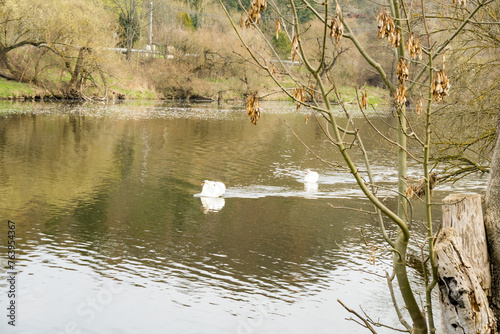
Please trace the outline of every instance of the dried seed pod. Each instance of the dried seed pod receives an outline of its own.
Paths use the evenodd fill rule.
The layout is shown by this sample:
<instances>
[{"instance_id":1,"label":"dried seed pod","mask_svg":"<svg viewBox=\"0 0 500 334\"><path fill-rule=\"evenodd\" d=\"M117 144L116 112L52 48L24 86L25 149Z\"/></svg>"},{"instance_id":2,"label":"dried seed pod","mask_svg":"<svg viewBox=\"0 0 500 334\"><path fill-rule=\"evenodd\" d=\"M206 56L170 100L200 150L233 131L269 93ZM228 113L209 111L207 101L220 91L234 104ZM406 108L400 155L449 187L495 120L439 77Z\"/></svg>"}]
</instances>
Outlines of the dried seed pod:
<instances>
[{"instance_id":1,"label":"dried seed pod","mask_svg":"<svg viewBox=\"0 0 500 334\"><path fill-rule=\"evenodd\" d=\"M341 14L341 8L338 1L337 0L336 9L336 16L340 16Z\"/></svg>"},{"instance_id":2,"label":"dried seed pod","mask_svg":"<svg viewBox=\"0 0 500 334\"><path fill-rule=\"evenodd\" d=\"M448 95L449 89L451 86L449 82L448 78L444 69L443 70L435 72L433 78L431 88L433 96L436 102L441 102L444 98L444 97Z\"/></svg>"},{"instance_id":3,"label":"dried seed pod","mask_svg":"<svg viewBox=\"0 0 500 334\"><path fill-rule=\"evenodd\" d=\"M415 59L417 58L422 61L422 51L419 38L415 37L413 33L411 33L408 38L407 45L406 43L406 48L408 51L411 57L411 59Z\"/></svg>"},{"instance_id":4,"label":"dried seed pod","mask_svg":"<svg viewBox=\"0 0 500 334\"><path fill-rule=\"evenodd\" d=\"M454 4L458 4L458 6L465 7L467 6L467 1L465 0L453 0L453 4L456 5Z\"/></svg>"},{"instance_id":5,"label":"dried seed pod","mask_svg":"<svg viewBox=\"0 0 500 334\"><path fill-rule=\"evenodd\" d=\"M336 16L332 21L331 26L330 37L335 39L337 45L340 40L340 38L343 36L344 30L343 24L338 16Z\"/></svg>"},{"instance_id":6,"label":"dried seed pod","mask_svg":"<svg viewBox=\"0 0 500 334\"><path fill-rule=\"evenodd\" d=\"M390 41L392 46L395 47L395 48L400 46L401 40L401 32L399 28L396 28L393 34L392 33L391 41Z\"/></svg>"},{"instance_id":7,"label":"dried seed pod","mask_svg":"<svg viewBox=\"0 0 500 334\"><path fill-rule=\"evenodd\" d=\"M259 6L261 11L266 9L267 8L267 4L266 0L258 0L258 4Z\"/></svg>"},{"instance_id":8,"label":"dried seed pod","mask_svg":"<svg viewBox=\"0 0 500 334\"><path fill-rule=\"evenodd\" d=\"M250 120L252 124L256 125L257 122L260 117L260 113L261 109L258 102L258 100L256 93L248 96L246 105L246 109L247 113L250 117Z\"/></svg>"},{"instance_id":9,"label":"dried seed pod","mask_svg":"<svg viewBox=\"0 0 500 334\"><path fill-rule=\"evenodd\" d=\"M406 60L402 57L401 57L398 62L396 70L396 74L400 83L403 83L409 76L409 68Z\"/></svg>"},{"instance_id":10,"label":"dried seed pod","mask_svg":"<svg viewBox=\"0 0 500 334\"><path fill-rule=\"evenodd\" d=\"M393 36L395 32L395 26L393 22L392 17L388 14L386 10L382 10L377 14L378 29L377 33L378 37L382 39L385 38L390 41L391 41Z\"/></svg>"},{"instance_id":11,"label":"dried seed pod","mask_svg":"<svg viewBox=\"0 0 500 334\"><path fill-rule=\"evenodd\" d=\"M422 100L419 100L417 104L416 103L415 111L417 115L421 115L423 106Z\"/></svg>"},{"instance_id":12,"label":"dried seed pod","mask_svg":"<svg viewBox=\"0 0 500 334\"><path fill-rule=\"evenodd\" d=\"M397 90L395 95L397 104L400 105L404 105L406 102L406 88L404 84L405 83L402 83Z\"/></svg>"},{"instance_id":13,"label":"dried seed pod","mask_svg":"<svg viewBox=\"0 0 500 334\"><path fill-rule=\"evenodd\" d=\"M422 60L422 49L420 45L420 41L418 38L415 40L414 51L413 50L414 54L415 57L412 56L412 58L417 58L420 60Z\"/></svg>"},{"instance_id":14,"label":"dried seed pod","mask_svg":"<svg viewBox=\"0 0 500 334\"><path fill-rule=\"evenodd\" d=\"M410 199L414 197L415 196L414 192L413 185L411 185L407 188L406 192L406 196Z\"/></svg>"},{"instance_id":15,"label":"dried seed pod","mask_svg":"<svg viewBox=\"0 0 500 334\"><path fill-rule=\"evenodd\" d=\"M252 23L257 24L261 23L260 22L261 15L261 11L266 10L267 6L266 0L253 0L251 5L248 11L248 15L245 21L244 20L244 24L246 28L250 27Z\"/></svg>"},{"instance_id":16,"label":"dried seed pod","mask_svg":"<svg viewBox=\"0 0 500 334\"><path fill-rule=\"evenodd\" d=\"M425 178L419 180L415 183L409 185L406 192L408 198L412 198L416 197L421 198L425 195L426 189L426 187ZM431 172L428 176L429 180L429 186L430 194L432 197L432 191L435 187L437 183L437 175L435 172Z\"/></svg>"},{"instance_id":17,"label":"dried seed pod","mask_svg":"<svg viewBox=\"0 0 500 334\"><path fill-rule=\"evenodd\" d=\"M369 258L369 262L371 262L374 266L376 262L375 250L375 246L372 245L372 250L371 254Z\"/></svg>"},{"instance_id":18,"label":"dried seed pod","mask_svg":"<svg viewBox=\"0 0 500 334\"><path fill-rule=\"evenodd\" d=\"M296 59L300 59L299 55L298 54L298 38L296 33L293 38L293 39L291 47L291 54L292 62L294 62L296 57L298 58Z\"/></svg>"},{"instance_id":19,"label":"dried seed pod","mask_svg":"<svg viewBox=\"0 0 500 334\"><path fill-rule=\"evenodd\" d=\"M294 93L294 97L296 101L296 106L298 111L302 105L300 102L305 102L306 100L306 96L305 89L297 86L295 86Z\"/></svg>"},{"instance_id":20,"label":"dried seed pod","mask_svg":"<svg viewBox=\"0 0 500 334\"><path fill-rule=\"evenodd\" d=\"M366 91L361 93L361 98L360 105L361 109L366 109L368 105L368 99Z\"/></svg>"},{"instance_id":21,"label":"dried seed pod","mask_svg":"<svg viewBox=\"0 0 500 334\"><path fill-rule=\"evenodd\" d=\"M254 12L254 15L252 21L256 23L254 24L260 24L260 20L261 16L260 12Z\"/></svg>"},{"instance_id":22,"label":"dried seed pod","mask_svg":"<svg viewBox=\"0 0 500 334\"><path fill-rule=\"evenodd\" d=\"M248 11L248 15L244 22L245 27L248 28L250 27L252 23L256 23L256 18L257 12L255 11L253 6L251 6Z\"/></svg>"},{"instance_id":23,"label":"dried seed pod","mask_svg":"<svg viewBox=\"0 0 500 334\"><path fill-rule=\"evenodd\" d=\"M408 36L407 42L405 47L407 51L411 53L411 51L413 47L415 40L415 38L413 32L411 32Z\"/></svg>"},{"instance_id":24,"label":"dried seed pod","mask_svg":"<svg viewBox=\"0 0 500 334\"><path fill-rule=\"evenodd\" d=\"M442 70L438 71L434 73L431 88L432 93L434 98L436 102L443 101L444 97L448 95L449 89L451 86L445 71L446 55L446 51L443 54L443 63Z\"/></svg>"},{"instance_id":25,"label":"dried seed pod","mask_svg":"<svg viewBox=\"0 0 500 334\"><path fill-rule=\"evenodd\" d=\"M281 30L281 26L279 17L276 21L275 26L276 39L277 41L279 37L279 33Z\"/></svg>"}]
</instances>

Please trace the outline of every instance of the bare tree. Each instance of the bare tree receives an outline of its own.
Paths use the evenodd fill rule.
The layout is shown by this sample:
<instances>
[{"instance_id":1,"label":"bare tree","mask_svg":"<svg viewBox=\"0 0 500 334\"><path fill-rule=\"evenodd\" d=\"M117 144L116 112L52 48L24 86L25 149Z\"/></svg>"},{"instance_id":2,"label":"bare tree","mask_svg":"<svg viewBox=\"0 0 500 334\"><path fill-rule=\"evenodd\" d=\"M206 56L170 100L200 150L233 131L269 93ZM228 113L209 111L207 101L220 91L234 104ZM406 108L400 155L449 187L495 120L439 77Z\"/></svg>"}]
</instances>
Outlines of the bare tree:
<instances>
[{"instance_id":1,"label":"bare tree","mask_svg":"<svg viewBox=\"0 0 500 334\"><path fill-rule=\"evenodd\" d=\"M20 0L0 3L1 17L5 20L0 23L0 57L3 67L0 64L0 75L18 81L29 81L25 68L19 61L18 52L25 49L38 50L37 54L41 57L49 53L51 57L56 54L62 62L64 70L69 73L70 79L65 89L68 96L81 97L85 81L92 81L94 86L98 86L100 93L104 94L107 89L106 76L101 67L99 54L111 38L113 28L103 6L98 6L91 2L80 0L71 1L39 0ZM34 63L39 64L40 58ZM94 20L97 16L101 20ZM38 70L38 64L34 67ZM39 76L36 72L34 77Z\"/></svg>"},{"instance_id":2,"label":"bare tree","mask_svg":"<svg viewBox=\"0 0 500 334\"><path fill-rule=\"evenodd\" d=\"M121 40L121 45L127 49L127 60L130 60L131 52L134 44L140 37L141 28L140 11L143 5L143 0L112 0L113 6L118 16L118 22L120 27L120 31L119 35Z\"/></svg>"},{"instance_id":3,"label":"bare tree","mask_svg":"<svg viewBox=\"0 0 500 334\"><path fill-rule=\"evenodd\" d=\"M407 322L395 304L402 326L413 333L434 333L435 329L431 293L437 282L434 254L434 234L431 213L431 193L436 181L436 174L432 172L429 161L431 145L431 128L434 105L441 102L449 93L450 83L446 70L445 52L454 39L464 33L464 29L480 10L491 4L492 0L476 0L465 10L465 1L459 1L449 12L451 16L458 11L465 14L459 24L451 30L443 30L428 18L430 10L443 10L420 2L388 0L379 13L372 33L392 47L396 65L395 78L388 74L391 69L384 67L376 54L370 54L354 33L339 1L329 2L316 3L305 0L288 2L293 14L292 21L283 17L273 1L254 0L249 8L244 8L247 17L243 19L240 26L250 28L265 41L271 38L259 26L264 12L269 8L279 19L276 30L282 25L292 26L294 33L290 35L292 62L299 61L306 70L306 75L289 67L268 42L268 49L256 49L232 20L222 1L220 2L240 39L250 55L249 61L266 71L279 87L300 106L311 108L318 116L318 121L327 139L338 149L344 160L344 167L352 174L358 186L372 203L379 219L381 233L392 252L393 273L388 280L390 291L396 282L411 320ZM396 139L382 137L396 147L397 155L398 177L397 187L394 191L397 197L397 210L390 209L378 195L378 188L372 177L369 154L365 150L357 127L351 114L344 106L342 96L338 92L335 73L326 68L325 60L332 50L338 50L346 38L380 77L394 98L394 114L397 120ZM421 245L425 287L422 293L426 297L424 311L419 304L407 273L407 258L408 244L414 240L410 228L409 199L413 197L420 197L426 205L426 243ZM417 131L407 112L407 98L410 94L421 96L416 108L422 115L424 126L423 132ZM307 9L322 28L318 31L312 31L308 25L301 24L297 12L299 7ZM407 173L408 161L421 165L423 180L420 184L409 184ZM261 112L258 102L258 93L248 97L247 110L253 124L257 123ZM385 230L387 224L394 224L398 229L397 235L392 239ZM363 112L367 105L367 96L364 92L358 99L359 110ZM357 150L364 158L364 165L357 165L352 157ZM337 118L332 101L337 101L345 119ZM296 83L294 92L289 91L283 79ZM418 147L417 153L410 152L407 144L408 140ZM320 52L312 52L311 41L319 42ZM270 63L270 56L277 60L279 69ZM328 126L323 126L321 120L325 120ZM310 79L315 83L311 88Z\"/></svg>"}]
</instances>

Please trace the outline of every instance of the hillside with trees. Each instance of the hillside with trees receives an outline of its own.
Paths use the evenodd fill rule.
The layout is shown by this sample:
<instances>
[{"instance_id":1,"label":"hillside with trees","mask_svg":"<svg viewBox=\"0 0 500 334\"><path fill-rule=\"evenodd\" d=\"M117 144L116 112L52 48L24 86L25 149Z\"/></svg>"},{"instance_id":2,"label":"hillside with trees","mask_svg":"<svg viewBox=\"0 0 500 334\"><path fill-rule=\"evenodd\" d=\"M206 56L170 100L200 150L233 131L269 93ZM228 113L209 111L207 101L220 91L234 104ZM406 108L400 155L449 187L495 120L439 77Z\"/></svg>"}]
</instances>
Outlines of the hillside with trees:
<instances>
[{"instance_id":1,"label":"hillside with trees","mask_svg":"<svg viewBox=\"0 0 500 334\"><path fill-rule=\"evenodd\" d=\"M272 83L245 57L244 52L218 2L210 1L159 1L125 0L91 1L18 0L0 2L0 76L2 85L10 88L15 93L3 92L1 97L51 97L77 99L140 98L170 98L235 99L257 91L273 93ZM382 86L373 74L361 69L366 65L359 59L346 63L337 62L335 53L328 66L333 70L341 71L346 85L361 85ZM291 58L291 25L276 38L274 34L275 16L263 16L262 20L264 29L274 47L280 48L282 57ZM360 2L362 9L352 8L353 26L363 32L374 21L375 9L369 1ZM256 47L263 50L267 47L250 28L242 32L253 39ZM244 14L235 1L227 1L233 16L238 20ZM299 19L305 23L311 20L309 11L299 8ZM284 16L291 15L291 9L283 3L281 8ZM18 89L12 82L24 83L30 88ZM350 48L339 48L338 53L351 53ZM311 23L310 30L314 31L320 28ZM299 72L303 69L295 63L293 68ZM384 49L376 43L372 47Z\"/></svg>"}]
</instances>

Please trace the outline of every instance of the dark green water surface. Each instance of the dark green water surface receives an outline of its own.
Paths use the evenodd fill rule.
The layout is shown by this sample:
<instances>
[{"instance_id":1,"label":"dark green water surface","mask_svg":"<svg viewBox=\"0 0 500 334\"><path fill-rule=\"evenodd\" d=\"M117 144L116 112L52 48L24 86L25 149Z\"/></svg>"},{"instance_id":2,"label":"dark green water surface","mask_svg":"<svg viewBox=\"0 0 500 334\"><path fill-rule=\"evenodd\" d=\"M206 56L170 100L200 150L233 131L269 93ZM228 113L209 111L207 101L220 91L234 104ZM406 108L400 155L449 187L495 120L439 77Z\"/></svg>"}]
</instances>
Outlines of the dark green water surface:
<instances>
[{"instance_id":1,"label":"dark green water surface","mask_svg":"<svg viewBox=\"0 0 500 334\"><path fill-rule=\"evenodd\" d=\"M262 118L255 127L250 123L242 106L167 104L150 102L117 104L3 103L0 107L0 256L2 271L0 287L0 333L365 333L360 326L346 319L351 315L341 307L337 299L358 310L360 305L371 316L393 326L398 324L383 276L390 269L388 255L377 249L375 265L369 262L373 247L365 245L363 235L372 244L380 241L373 216L332 206L371 210L371 206L357 189L350 175L327 166L316 159L291 133L286 123L313 149L329 161L341 161L310 114L305 124L305 111L298 112L288 103L263 104ZM393 149L382 143L359 118L377 181L392 188L396 178ZM7 324L7 219L16 222L17 316L15 329ZM206 179L224 182L228 190L223 198L212 200L199 197L201 182ZM307 168L319 171L320 179L317 187L307 187L302 181ZM461 191L482 191L486 179L456 185ZM373 116L373 121L389 134L392 116ZM449 185L436 190L436 202L455 189ZM410 269L416 288L422 283L418 270ZM389 206L394 207L394 194L388 190L385 199ZM413 214L417 221L423 217L416 202ZM438 224L440 219L438 207L434 212Z\"/></svg>"}]
</instances>

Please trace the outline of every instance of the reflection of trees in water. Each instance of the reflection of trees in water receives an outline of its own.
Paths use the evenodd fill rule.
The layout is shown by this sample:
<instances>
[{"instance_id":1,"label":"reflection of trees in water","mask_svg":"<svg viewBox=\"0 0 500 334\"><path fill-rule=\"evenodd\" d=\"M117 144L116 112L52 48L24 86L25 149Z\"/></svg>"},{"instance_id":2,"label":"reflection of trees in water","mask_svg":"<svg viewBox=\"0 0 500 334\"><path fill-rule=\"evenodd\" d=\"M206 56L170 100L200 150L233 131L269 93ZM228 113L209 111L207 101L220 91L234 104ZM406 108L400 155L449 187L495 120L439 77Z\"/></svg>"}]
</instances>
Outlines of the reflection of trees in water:
<instances>
[{"instance_id":1,"label":"reflection of trees in water","mask_svg":"<svg viewBox=\"0 0 500 334\"><path fill-rule=\"evenodd\" d=\"M313 148L333 161L338 159L329 146L317 141L315 130L309 135L311 124L304 125L302 115L275 116L266 114L267 119L257 131L245 122L233 121L234 113L227 119L202 119L190 118L126 120L74 113L11 117L2 120L0 131L10 142L0 148L6 173L1 176L8 195L17 194L11 184L22 185L24 196L6 196L6 204L24 213L32 200L36 200L52 208L45 228L50 229L54 238L63 246L66 239L74 240L82 249L71 250L87 257L89 249L96 251L104 267L139 275L155 276L160 282L170 275L210 282L218 286L237 290L239 282L245 283L243 289L258 287L282 294L291 286L306 290L309 284L325 284L332 279L332 273L350 261L359 267L367 266L371 249L363 249L359 226L377 226L370 217L347 210L333 210L328 204L353 207L369 205L354 199L307 199L295 197L225 198L224 209L205 215L200 209L200 199L192 196L201 191L200 182L209 176L231 185L266 185L295 187L303 197L302 185L288 170L319 166L312 156L304 155L304 149L283 126L284 117ZM285 173L275 176L273 164L286 160ZM376 163L384 164L387 152L373 153Z\"/></svg>"}]
</instances>

